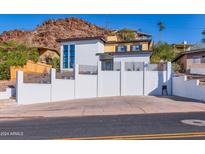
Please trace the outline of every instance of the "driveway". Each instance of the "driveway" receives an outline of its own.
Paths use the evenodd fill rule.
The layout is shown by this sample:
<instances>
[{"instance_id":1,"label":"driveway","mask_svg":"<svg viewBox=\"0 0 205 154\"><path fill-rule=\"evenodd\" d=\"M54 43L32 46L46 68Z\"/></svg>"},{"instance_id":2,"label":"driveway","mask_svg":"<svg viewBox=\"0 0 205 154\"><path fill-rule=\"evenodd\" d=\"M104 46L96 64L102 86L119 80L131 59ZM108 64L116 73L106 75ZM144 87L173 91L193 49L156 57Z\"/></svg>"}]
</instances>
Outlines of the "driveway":
<instances>
[{"instance_id":1,"label":"driveway","mask_svg":"<svg viewBox=\"0 0 205 154\"><path fill-rule=\"evenodd\" d=\"M205 103L194 100L178 97L173 96L167 97L145 96L128 96L124 97L109 97L101 98L83 99L64 101L52 103L46 103L27 105L17 105L2 109L0 109L0 116L1 120L10 118L13 119L12 117L20 118L25 117L68 117L85 116L108 115L117 115L140 114L164 113L185 112L205 112Z\"/></svg>"}]
</instances>

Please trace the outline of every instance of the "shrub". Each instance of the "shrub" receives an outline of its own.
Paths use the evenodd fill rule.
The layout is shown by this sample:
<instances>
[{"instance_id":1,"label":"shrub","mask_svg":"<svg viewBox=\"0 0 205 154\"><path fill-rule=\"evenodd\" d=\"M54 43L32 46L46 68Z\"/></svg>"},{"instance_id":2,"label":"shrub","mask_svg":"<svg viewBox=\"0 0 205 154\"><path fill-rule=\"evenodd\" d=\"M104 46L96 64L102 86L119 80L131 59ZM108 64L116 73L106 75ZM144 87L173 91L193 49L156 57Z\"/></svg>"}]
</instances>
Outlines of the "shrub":
<instances>
[{"instance_id":1,"label":"shrub","mask_svg":"<svg viewBox=\"0 0 205 154\"><path fill-rule=\"evenodd\" d=\"M60 68L60 62L59 58L54 57L51 62L52 67L56 69L58 71Z\"/></svg>"},{"instance_id":2,"label":"shrub","mask_svg":"<svg viewBox=\"0 0 205 154\"><path fill-rule=\"evenodd\" d=\"M37 49L38 48L26 46L25 44L18 44L12 41L8 41L10 42L7 42L0 44L0 79L9 79L10 77L10 66L23 66L26 64L27 60L31 60L37 63L39 56Z\"/></svg>"},{"instance_id":3,"label":"shrub","mask_svg":"<svg viewBox=\"0 0 205 154\"><path fill-rule=\"evenodd\" d=\"M178 63L173 63L172 65L172 69L174 72L175 73L181 73L182 72L182 68L181 65L177 64Z\"/></svg>"}]
</instances>

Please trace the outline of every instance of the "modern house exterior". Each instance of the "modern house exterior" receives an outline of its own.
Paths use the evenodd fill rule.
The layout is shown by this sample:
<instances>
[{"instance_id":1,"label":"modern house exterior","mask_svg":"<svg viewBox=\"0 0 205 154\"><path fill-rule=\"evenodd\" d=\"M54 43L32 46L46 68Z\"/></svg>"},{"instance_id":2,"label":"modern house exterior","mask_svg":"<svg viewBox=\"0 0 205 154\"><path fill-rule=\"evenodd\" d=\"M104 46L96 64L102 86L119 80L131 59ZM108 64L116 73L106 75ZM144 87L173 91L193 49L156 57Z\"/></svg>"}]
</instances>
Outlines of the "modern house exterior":
<instances>
[{"instance_id":1,"label":"modern house exterior","mask_svg":"<svg viewBox=\"0 0 205 154\"><path fill-rule=\"evenodd\" d=\"M201 49L199 49L187 51L180 54L172 61L178 64L182 67L183 71L187 73L193 73L193 70L199 70L197 71L198 73L195 72L194 74L200 74L200 72L205 74L205 48Z\"/></svg>"},{"instance_id":2,"label":"modern house exterior","mask_svg":"<svg viewBox=\"0 0 205 154\"><path fill-rule=\"evenodd\" d=\"M61 70L72 70L75 64L84 65L96 65L99 60L102 62L102 67L109 69L113 69L114 63L123 61L128 62L145 62L149 63L152 52L152 41L149 34L141 33L140 34L136 33L136 39L128 41L120 40L116 35L112 35L104 37L100 36L94 37L72 38L66 39L60 39L56 40L60 43L61 61L60 66Z\"/></svg>"}]
</instances>

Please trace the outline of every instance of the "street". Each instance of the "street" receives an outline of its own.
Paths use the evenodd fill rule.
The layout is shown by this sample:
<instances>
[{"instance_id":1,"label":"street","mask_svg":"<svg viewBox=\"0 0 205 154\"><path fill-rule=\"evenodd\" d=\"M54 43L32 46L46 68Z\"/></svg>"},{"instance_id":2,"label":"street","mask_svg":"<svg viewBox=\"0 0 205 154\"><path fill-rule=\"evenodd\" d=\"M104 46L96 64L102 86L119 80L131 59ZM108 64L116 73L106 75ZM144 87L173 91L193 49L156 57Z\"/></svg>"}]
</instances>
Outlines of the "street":
<instances>
[{"instance_id":1,"label":"street","mask_svg":"<svg viewBox=\"0 0 205 154\"><path fill-rule=\"evenodd\" d=\"M8 119L0 118L0 129L1 134L0 139L42 139L108 139L163 139L205 139L205 126L190 125L180 122L183 120L192 119L205 120L205 112L197 112L193 113L176 113L148 114L126 115L93 116L75 117L40 117L12 118Z\"/></svg>"}]
</instances>

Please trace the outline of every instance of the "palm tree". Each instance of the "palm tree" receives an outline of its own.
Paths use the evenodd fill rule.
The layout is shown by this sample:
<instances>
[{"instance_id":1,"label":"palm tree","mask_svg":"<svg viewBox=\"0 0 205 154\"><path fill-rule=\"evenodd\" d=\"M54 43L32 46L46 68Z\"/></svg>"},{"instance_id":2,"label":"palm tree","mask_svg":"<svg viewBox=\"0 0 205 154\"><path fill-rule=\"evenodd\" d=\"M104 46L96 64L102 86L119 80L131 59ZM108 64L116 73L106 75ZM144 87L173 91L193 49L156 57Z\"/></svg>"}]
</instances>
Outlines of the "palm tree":
<instances>
[{"instance_id":1,"label":"palm tree","mask_svg":"<svg viewBox=\"0 0 205 154\"><path fill-rule=\"evenodd\" d=\"M159 40L160 40L162 33L162 32L165 28L165 27L164 23L160 21L160 22L157 23L157 25L159 28Z\"/></svg>"},{"instance_id":2,"label":"palm tree","mask_svg":"<svg viewBox=\"0 0 205 154\"><path fill-rule=\"evenodd\" d=\"M202 42L205 43L205 30L204 30L200 33L203 35Z\"/></svg>"}]
</instances>

